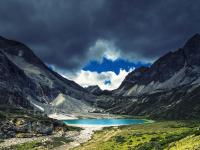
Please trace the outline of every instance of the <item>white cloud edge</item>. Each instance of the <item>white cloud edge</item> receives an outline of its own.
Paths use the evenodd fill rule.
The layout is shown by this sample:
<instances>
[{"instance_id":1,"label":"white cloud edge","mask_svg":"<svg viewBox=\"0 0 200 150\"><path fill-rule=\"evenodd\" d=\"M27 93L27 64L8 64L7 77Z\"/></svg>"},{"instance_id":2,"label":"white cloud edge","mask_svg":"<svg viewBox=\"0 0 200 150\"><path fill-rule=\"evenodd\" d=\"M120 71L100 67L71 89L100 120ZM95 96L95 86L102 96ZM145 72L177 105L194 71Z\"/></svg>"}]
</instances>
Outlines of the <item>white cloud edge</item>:
<instances>
[{"instance_id":1,"label":"white cloud edge","mask_svg":"<svg viewBox=\"0 0 200 150\"><path fill-rule=\"evenodd\" d=\"M108 71L99 73L97 72L87 71L81 70L77 72L76 72L75 76L74 74L67 73L61 74L66 78L74 81L83 87L87 87L93 85L97 85L103 90L113 90L119 87L122 82L128 74L129 73L135 69L136 68L132 68L128 70L130 71L126 71L125 69L120 69L120 70L119 74L116 74L116 73L112 71ZM111 84L105 84L103 83L107 80L110 80L111 82Z\"/></svg>"},{"instance_id":2,"label":"white cloud edge","mask_svg":"<svg viewBox=\"0 0 200 150\"><path fill-rule=\"evenodd\" d=\"M95 44L89 48L88 56L91 56L89 57L95 60L100 61L101 61L103 57L104 57L110 60L114 61L119 58L121 54L119 49L115 46L114 42L100 39L98 40L97 40Z\"/></svg>"}]
</instances>

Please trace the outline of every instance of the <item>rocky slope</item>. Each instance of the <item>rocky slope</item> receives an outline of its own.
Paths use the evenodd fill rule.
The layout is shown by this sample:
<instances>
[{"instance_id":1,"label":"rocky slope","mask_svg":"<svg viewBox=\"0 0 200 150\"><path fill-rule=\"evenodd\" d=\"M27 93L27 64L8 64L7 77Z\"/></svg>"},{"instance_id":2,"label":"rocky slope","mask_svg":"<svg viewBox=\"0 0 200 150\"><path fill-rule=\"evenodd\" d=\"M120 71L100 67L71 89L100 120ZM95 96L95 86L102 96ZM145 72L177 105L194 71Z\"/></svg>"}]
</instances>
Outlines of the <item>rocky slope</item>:
<instances>
[{"instance_id":1,"label":"rocky slope","mask_svg":"<svg viewBox=\"0 0 200 150\"><path fill-rule=\"evenodd\" d=\"M30 84L34 85L28 77L27 79L27 77L21 69L20 69L7 58L5 54L0 51L0 104L3 105L14 105L23 107L27 107L27 108L31 107L31 106L30 102L26 100L25 93L29 93L28 89Z\"/></svg>"},{"instance_id":2,"label":"rocky slope","mask_svg":"<svg viewBox=\"0 0 200 150\"><path fill-rule=\"evenodd\" d=\"M28 108L28 107L41 110L42 111L49 110L50 107L57 107L51 105L54 100L61 94L66 95L65 100L61 102L65 105L70 105L75 101L79 100L79 108L74 107L74 111L79 111L81 106L85 106L81 109L87 111L86 107L87 108L93 109L93 107L85 101L88 99L93 99L94 96L88 92L83 88L74 82L66 79L61 76L55 72L49 69L27 46L21 43L16 41L10 40L0 37L0 90L0 105L5 104L14 105L19 107Z\"/></svg>"},{"instance_id":3,"label":"rocky slope","mask_svg":"<svg viewBox=\"0 0 200 150\"><path fill-rule=\"evenodd\" d=\"M137 115L147 115L152 117L161 118L177 119L178 118L183 119L196 118L200 118L200 35L196 34L191 38L187 41L183 48L178 49L177 51L167 53L167 54L160 58L151 65L151 67L142 67L135 70L129 74L127 76L118 89L112 91L112 96L106 97L102 96L97 102L97 105L105 108L109 111L115 113L119 113ZM109 107L107 106L109 102ZM104 103L108 103L105 105Z\"/></svg>"},{"instance_id":4,"label":"rocky slope","mask_svg":"<svg viewBox=\"0 0 200 150\"><path fill-rule=\"evenodd\" d=\"M87 91L95 95L99 95L103 92L98 85L94 86L90 86L86 88Z\"/></svg>"},{"instance_id":5,"label":"rocky slope","mask_svg":"<svg viewBox=\"0 0 200 150\"><path fill-rule=\"evenodd\" d=\"M165 55L157 60L150 68L146 67L142 67L137 69L129 74L122 83L120 87L116 90L114 92L115 95L132 96L140 95L145 93L149 93L161 91L166 91L166 90L175 88L181 86L188 85L192 85L200 82L198 82L200 75L199 76L200 68L200 35L196 34L186 43L184 47L174 52L170 52Z\"/></svg>"},{"instance_id":6,"label":"rocky slope","mask_svg":"<svg viewBox=\"0 0 200 150\"><path fill-rule=\"evenodd\" d=\"M57 132L58 129L62 130L67 130L68 127L61 122L48 118L43 114L41 113L29 110L24 110L12 107L4 106L5 107L0 106L0 139L14 138L15 137L22 138L35 137L39 136L50 135L54 133L52 132Z\"/></svg>"}]
</instances>

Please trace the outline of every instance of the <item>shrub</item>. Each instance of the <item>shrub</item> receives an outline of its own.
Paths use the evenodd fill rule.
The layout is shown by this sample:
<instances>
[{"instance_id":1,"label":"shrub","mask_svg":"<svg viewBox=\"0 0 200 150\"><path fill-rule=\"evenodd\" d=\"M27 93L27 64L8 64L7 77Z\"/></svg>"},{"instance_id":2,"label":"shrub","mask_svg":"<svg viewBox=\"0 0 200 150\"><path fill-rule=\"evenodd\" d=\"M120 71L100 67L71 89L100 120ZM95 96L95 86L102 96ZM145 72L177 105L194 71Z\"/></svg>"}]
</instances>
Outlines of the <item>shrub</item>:
<instances>
[{"instance_id":1,"label":"shrub","mask_svg":"<svg viewBox=\"0 0 200 150\"><path fill-rule=\"evenodd\" d=\"M115 139L117 143L124 143L125 141L125 137L121 136L116 136L116 139Z\"/></svg>"}]
</instances>

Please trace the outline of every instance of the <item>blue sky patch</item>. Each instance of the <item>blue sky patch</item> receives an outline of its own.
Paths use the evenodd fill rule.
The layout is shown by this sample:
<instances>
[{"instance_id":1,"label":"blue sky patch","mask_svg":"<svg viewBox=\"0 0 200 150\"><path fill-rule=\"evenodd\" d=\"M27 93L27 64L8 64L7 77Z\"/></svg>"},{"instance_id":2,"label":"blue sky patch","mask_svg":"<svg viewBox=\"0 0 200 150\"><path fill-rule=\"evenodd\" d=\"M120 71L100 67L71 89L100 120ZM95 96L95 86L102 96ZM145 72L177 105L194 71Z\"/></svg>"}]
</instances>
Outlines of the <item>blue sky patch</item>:
<instances>
[{"instance_id":1,"label":"blue sky patch","mask_svg":"<svg viewBox=\"0 0 200 150\"><path fill-rule=\"evenodd\" d=\"M105 80L104 83L106 85L110 85L111 83L111 81L109 80Z\"/></svg>"},{"instance_id":2,"label":"blue sky patch","mask_svg":"<svg viewBox=\"0 0 200 150\"><path fill-rule=\"evenodd\" d=\"M93 72L95 71L99 73L108 71L112 71L116 73L118 75L120 71L120 69L125 69L123 70L129 71L131 67L132 68L137 68L143 66L148 66L152 65L150 63L136 62L131 62L127 60L122 59L118 59L114 61L108 59L104 57L102 61L103 62L96 61L94 60L89 62L83 69L83 70L88 71L93 71Z\"/></svg>"}]
</instances>

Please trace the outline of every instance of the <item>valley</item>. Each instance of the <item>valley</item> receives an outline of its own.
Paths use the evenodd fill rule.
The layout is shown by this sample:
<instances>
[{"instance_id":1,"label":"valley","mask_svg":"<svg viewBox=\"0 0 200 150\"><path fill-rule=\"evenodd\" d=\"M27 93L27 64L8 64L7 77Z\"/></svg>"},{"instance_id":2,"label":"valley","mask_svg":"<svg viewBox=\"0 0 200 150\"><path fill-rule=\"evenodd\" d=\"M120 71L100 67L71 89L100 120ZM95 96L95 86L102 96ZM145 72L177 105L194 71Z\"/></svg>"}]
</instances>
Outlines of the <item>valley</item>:
<instances>
[{"instance_id":1,"label":"valley","mask_svg":"<svg viewBox=\"0 0 200 150\"><path fill-rule=\"evenodd\" d=\"M139 150L151 150L153 149L158 150L162 149L169 150L173 150L198 149L200 146L200 122L195 120L175 121L169 121L155 120L157 121L144 124L123 126L109 127L83 127L82 129L71 127L68 128L63 132L58 131L51 135L45 136L40 136L33 138L22 138L22 137L10 140L4 140L9 142L9 146L4 146L6 147L0 149L5 150L11 149L16 150L27 150L25 149L34 150L48 149L61 150L65 150L69 149L74 150L89 150L93 149L98 150L108 150L112 149L121 150L126 150L130 149ZM5 145L1 140L0 146Z\"/></svg>"},{"instance_id":2,"label":"valley","mask_svg":"<svg viewBox=\"0 0 200 150\"><path fill-rule=\"evenodd\" d=\"M200 150L200 0L0 0L0 150Z\"/></svg>"},{"instance_id":3,"label":"valley","mask_svg":"<svg viewBox=\"0 0 200 150\"><path fill-rule=\"evenodd\" d=\"M168 53L161 57L148 67L141 67L137 68L128 74L118 88L110 91L106 90L102 90L97 86L92 86L84 88L73 81L67 79L57 73L50 68L37 57L29 47L19 42L0 37L0 140L0 149L6 150L10 149L22 150L51 149L62 150L71 148L77 150L127 150L131 149L136 150L158 150L162 149L171 150L176 149L180 150L189 149L199 149L200 143L200 121L200 60L200 34L195 34L188 40L182 48ZM142 124L123 126L108 127L102 126L93 126L87 127L83 126L77 127L72 127L64 124L63 120L84 119L93 119L114 119L118 118L133 119L142 119L153 120Z\"/></svg>"}]
</instances>

